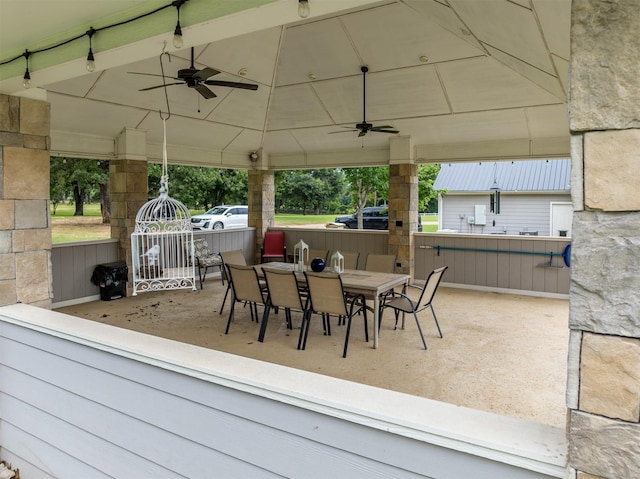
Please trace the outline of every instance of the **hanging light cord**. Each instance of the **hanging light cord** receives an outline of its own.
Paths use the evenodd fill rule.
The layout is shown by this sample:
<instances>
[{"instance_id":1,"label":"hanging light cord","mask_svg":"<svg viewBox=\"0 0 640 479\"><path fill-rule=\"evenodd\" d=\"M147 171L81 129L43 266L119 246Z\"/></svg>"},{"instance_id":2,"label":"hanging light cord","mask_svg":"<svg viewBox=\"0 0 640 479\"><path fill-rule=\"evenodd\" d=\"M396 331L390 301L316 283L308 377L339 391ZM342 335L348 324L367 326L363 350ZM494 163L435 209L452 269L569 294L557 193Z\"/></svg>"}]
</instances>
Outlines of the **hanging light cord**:
<instances>
[{"instance_id":1,"label":"hanging light cord","mask_svg":"<svg viewBox=\"0 0 640 479\"><path fill-rule=\"evenodd\" d=\"M170 3L150 11L122 21L97 28L92 28L88 31L52 45L38 49L33 50L29 50L30 54L45 52L65 45L89 35L91 31L91 35L98 32L133 22L140 19L157 13L167 8L174 7L178 8L180 7L189 0L175 0ZM22 53L16 56L0 62L0 66L10 63L24 56Z\"/></svg>"},{"instance_id":2,"label":"hanging light cord","mask_svg":"<svg viewBox=\"0 0 640 479\"><path fill-rule=\"evenodd\" d=\"M171 60L169 53L165 51L166 43L165 44L159 58L166 104L167 110L167 116L164 118L161 108L159 111L159 115L163 123L163 159L162 172L160 184L160 197L168 197L168 172L167 143L166 124L171 115L166 82L164 73L163 60L164 55L168 56L169 63Z\"/></svg>"}]
</instances>

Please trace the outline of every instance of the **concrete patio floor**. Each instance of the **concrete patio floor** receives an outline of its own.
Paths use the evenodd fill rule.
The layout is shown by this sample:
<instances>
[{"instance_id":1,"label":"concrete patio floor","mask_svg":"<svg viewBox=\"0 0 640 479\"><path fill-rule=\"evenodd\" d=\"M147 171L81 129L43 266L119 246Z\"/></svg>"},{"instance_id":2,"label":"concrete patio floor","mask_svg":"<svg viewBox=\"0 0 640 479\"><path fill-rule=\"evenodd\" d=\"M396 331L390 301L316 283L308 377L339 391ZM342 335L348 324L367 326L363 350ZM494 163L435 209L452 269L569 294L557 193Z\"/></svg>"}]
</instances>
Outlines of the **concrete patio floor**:
<instances>
[{"instance_id":1,"label":"concrete patio floor","mask_svg":"<svg viewBox=\"0 0 640 479\"><path fill-rule=\"evenodd\" d=\"M238 307L228 335L224 334L229 310L227 302L223 316L218 313L225 290L218 278L209 277L203 289L145 293L112 301L98 301L60 308L56 311L115 326L256 359L458 405L564 428L566 411L565 399L568 339L568 300L465 290L441 286L433 302L444 336L440 339L429 311L419 315L429 350L423 350L414 320L408 316L405 330L393 330L393 315L387 310L381 327L379 349L372 349L371 342L365 343L361 316L354 319L347 359L341 358L345 329L334 317L331 336L323 336L320 317L314 316L306 351L297 351L299 316L294 313L294 331L286 330L283 313L271 315L264 344L257 341L259 325L251 321L248 308Z\"/></svg>"}]
</instances>

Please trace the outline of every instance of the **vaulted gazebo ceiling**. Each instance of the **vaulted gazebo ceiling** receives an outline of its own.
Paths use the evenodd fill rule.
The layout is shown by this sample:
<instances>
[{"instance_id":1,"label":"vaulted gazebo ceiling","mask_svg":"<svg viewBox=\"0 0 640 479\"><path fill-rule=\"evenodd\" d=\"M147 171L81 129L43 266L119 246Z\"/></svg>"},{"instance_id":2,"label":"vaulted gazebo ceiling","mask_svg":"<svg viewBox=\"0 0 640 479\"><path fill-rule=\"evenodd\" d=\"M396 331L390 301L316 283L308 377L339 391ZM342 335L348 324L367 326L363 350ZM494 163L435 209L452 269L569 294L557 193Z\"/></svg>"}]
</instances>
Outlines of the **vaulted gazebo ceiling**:
<instances>
[{"instance_id":1,"label":"vaulted gazebo ceiling","mask_svg":"<svg viewBox=\"0 0 640 479\"><path fill-rule=\"evenodd\" d=\"M391 125L413 140L415 158L420 162L569 155L567 111L570 0L310 0L312 15L304 21L296 16L296 0L260 0L241 2L245 10L217 18L225 3L220 0L190 0L182 9L185 48L174 53L171 41L176 9L163 16L160 35L136 31L130 42L100 51L99 34L94 41L98 71L88 74L83 65L89 41L78 41L77 53L39 69L36 55L31 68L33 84L46 90L51 105L52 152L81 156L113 156L112 140L125 128L147 129L148 155L159 159L163 132L158 109L166 110L163 90L137 91L160 83L157 78L127 74L132 71L160 74L159 55L166 40L173 61L164 65L169 76L189 66L189 47L195 46L196 68L209 66L223 72L214 79L257 83L258 92L211 86L218 98L205 100L184 85L168 88L172 116L168 123L169 156L173 162L240 167L249 166L248 152L262 148L269 154L268 167L281 167L389 163L389 134L371 133L360 139L356 133L328 134L362 121L362 78L359 66L367 64L367 121ZM100 19L130 18L130 2L99 0L88 2L62 0L55 2L1 0L0 60L76 30L100 24ZM0 68L0 92L22 94L23 60ZM168 1L144 1L137 6L149 10ZM198 13L199 20L188 17L189 10ZM102 40L118 35L108 30ZM139 23L161 21L149 18ZM38 11L37 19L29 12Z\"/></svg>"}]
</instances>

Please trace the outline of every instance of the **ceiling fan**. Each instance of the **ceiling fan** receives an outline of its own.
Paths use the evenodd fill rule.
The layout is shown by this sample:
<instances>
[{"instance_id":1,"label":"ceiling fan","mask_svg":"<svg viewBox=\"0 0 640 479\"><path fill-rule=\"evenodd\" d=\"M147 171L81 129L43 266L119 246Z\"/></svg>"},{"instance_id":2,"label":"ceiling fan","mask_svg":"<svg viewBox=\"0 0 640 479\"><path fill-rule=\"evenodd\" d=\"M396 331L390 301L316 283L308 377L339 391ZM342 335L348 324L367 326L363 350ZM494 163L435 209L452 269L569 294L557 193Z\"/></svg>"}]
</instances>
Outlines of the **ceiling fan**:
<instances>
[{"instance_id":1,"label":"ceiling fan","mask_svg":"<svg viewBox=\"0 0 640 479\"><path fill-rule=\"evenodd\" d=\"M189 88L193 88L206 99L213 98L217 96L214 92L209 89L206 85L215 86L220 86L252 90L257 90L259 85L236 82L219 80L210 80L209 78L220 73L220 71L207 67L200 70L195 68L194 63L194 49L192 46L191 51L191 63L189 68L178 70L177 77L168 76L164 76L164 78L179 80L179 82L173 83L167 83L166 86L179 85L186 84ZM147 91L159 88L163 88L165 84L140 89L139 91ZM163 77L163 75L152 74L148 73L128 72L132 74Z\"/></svg>"},{"instance_id":2,"label":"ceiling fan","mask_svg":"<svg viewBox=\"0 0 640 479\"><path fill-rule=\"evenodd\" d=\"M363 74L363 122L355 124L355 129L349 129L348 132L359 131L357 137L363 137L369 132L375 132L393 134L397 134L400 132L394 129L391 125L374 126L373 124L366 121L366 74L369 70L367 66L362 66L360 70ZM345 133L343 132L329 132L332 133ZM342 127L346 129L351 127Z\"/></svg>"}]
</instances>

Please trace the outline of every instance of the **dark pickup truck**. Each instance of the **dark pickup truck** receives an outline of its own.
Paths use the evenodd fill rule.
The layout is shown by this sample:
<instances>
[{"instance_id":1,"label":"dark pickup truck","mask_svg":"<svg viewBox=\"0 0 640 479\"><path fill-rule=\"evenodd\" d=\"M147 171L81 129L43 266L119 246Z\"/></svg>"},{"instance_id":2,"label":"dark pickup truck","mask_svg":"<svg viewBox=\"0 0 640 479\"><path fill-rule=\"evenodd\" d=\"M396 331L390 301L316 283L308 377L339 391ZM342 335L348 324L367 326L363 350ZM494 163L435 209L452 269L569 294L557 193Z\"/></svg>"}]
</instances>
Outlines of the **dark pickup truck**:
<instances>
[{"instance_id":1,"label":"dark pickup truck","mask_svg":"<svg viewBox=\"0 0 640 479\"><path fill-rule=\"evenodd\" d=\"M363 229L388 230L388 207L384 206L377 206L375 207L365 207L363 210ZM334 223L340 224L344 224L346 228L353 229L357 229L357 213L354 214L336 217ZM421 218L419 214L418 219L418 231L421 232L422 228Z\"/></svg>"}]
</instances>

